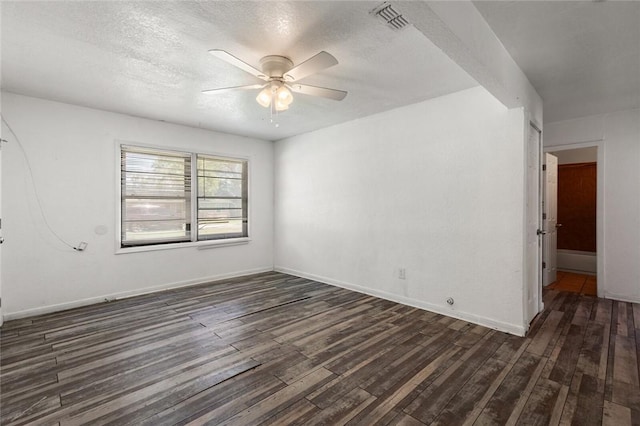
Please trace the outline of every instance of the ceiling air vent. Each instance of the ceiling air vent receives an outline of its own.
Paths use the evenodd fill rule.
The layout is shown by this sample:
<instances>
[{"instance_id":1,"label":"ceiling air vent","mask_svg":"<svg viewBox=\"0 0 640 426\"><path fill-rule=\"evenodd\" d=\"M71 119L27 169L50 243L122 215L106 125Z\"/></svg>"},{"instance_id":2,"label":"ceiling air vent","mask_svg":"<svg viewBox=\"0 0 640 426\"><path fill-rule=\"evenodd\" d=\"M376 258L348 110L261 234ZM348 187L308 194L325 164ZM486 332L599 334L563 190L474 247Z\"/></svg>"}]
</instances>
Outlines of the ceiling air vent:
<instances>
[{"instance_id":1,"label":"ceiling air vent","mask_svg":"<svg viewBox=\"0 0 640 426\"><path fill-rule=\"evenodd\" d=\"M384 2L373 10L374 11L370 12L386 23L391 29L398 30L404 28L409 25L409 22L403 16L403 15L396 11L389 2Z\"/></svg>"}]
</instances>

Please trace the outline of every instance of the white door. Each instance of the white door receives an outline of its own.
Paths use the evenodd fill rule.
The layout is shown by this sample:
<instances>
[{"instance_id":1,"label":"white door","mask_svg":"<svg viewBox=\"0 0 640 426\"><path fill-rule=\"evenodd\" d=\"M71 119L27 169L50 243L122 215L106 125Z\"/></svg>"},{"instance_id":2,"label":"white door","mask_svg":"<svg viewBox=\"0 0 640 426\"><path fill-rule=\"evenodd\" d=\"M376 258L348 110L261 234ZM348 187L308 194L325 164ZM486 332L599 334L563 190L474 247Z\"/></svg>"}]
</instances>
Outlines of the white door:
<instances>
[{"instance_id":1,"label":"white door","mask_svg":"<svg viewBox=\"0 0 640 426\"><path fill-rule=\"evenodd\" d=\"M545 152L545 159L543 172L544 180L543 224L544 235L543 236L543 285L546 286L556 281L557 277L557 208L558 172L558 158L551 154Z\"/></svg>"},{"instance_id":2,"label":"white door","mask_svg":"<svg viewBox=\"0 0 640 426\"><path fill-rule=\"evenodd\" d=\"M530 323L537 314L542 310L541 295L540 260L540 240L538 233L540 222L540 166L541 142L540 132L535 126L529 125L526 152L526 199L525 212L526 234L525 271L526 305L525 320L526 324Z\"/></svg>"}]
</instances>

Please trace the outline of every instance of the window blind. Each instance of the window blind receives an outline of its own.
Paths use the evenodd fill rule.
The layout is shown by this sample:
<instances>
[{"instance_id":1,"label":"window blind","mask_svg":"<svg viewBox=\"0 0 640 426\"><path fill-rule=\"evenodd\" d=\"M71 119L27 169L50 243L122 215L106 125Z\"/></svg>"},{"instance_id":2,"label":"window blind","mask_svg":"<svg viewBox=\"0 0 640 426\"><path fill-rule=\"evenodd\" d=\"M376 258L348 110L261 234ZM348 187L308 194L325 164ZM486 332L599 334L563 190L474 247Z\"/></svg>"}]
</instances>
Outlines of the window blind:
<instances>
[{"instance_id":1,"label":"window blind","mask_svg":"<svg viewBox=\"0 0 640 426\"><path fill-rule=\"evenodd\" d=\"M197 204L198 240L205 240L244 237L248 237L247 198L247 161L202 155L197 155L197 177L198 181L197 198Z\"/></svg>"},{"instance_id":2,"label":"window blind","mask_svg":"<svg viewBox=\"0 0 640 426\"><path fill-rule=\"evenodd\" d=\"M153 244L191 241L191 154L127 146L121 146L121 213L122 217L121 230L121 246L126 247Z\"/></svg>"}]
</instances>

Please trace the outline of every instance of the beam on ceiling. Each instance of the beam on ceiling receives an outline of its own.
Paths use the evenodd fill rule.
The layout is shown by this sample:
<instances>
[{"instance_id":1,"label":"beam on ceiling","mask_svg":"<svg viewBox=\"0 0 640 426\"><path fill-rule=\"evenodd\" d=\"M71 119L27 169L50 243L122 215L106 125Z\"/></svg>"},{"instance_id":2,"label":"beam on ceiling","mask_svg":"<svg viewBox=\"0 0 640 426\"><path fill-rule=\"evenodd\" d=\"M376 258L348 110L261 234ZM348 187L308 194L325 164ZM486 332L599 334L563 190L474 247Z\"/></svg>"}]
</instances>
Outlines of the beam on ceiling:
<instances>
[{"instance_id":1,"label":"beam on ceiling","mask_svg":"<svg viewBox=\"0 0 640 426\"><path fill-rule=\"evenodd\" d=\"M538 127L542 128L542 100L526 77L476 8L470 1L412 1L394 3L394 7L422 33L479 83L508 108L524 107L531 119Z\"/></svg>"}]
</instances>

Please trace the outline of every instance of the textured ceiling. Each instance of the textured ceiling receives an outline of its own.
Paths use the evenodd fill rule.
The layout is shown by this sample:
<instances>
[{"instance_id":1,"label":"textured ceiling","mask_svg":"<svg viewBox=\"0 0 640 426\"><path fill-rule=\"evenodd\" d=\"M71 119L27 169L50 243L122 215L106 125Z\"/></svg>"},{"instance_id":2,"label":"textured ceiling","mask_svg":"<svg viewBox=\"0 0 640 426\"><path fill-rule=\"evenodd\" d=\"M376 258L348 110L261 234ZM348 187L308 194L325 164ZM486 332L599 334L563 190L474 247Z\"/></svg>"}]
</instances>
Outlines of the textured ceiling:
<instances>
[{"instance_id":1,"label":"textured ceiling","mask_svg":"<svg viewBox=\"0 0 640 426\"><path fill-rule=\"evenodd\" d=\"M7 91L101 109L271 140L298 134L475 86L478 84L412 26L399 31L393 31L368 13L381 2L341 2L319 1L304 2L160 1L154 2L98 1L4 2L2 6L2 88ZM323 50L338 58L339 64L320 73L303 79L302 83L346 90L350 94L340 102L297 95L289 110L279 115L279 128L269 123L269 112L255 102L256 91L210 95L200 93L204 89L251 84L261 81L206 53L211 48L223 49L257 67L262 56L273 54L288 56L296 64Z\"/></svg>"},{"instance_id":2,"label":"textured ceiling","mask_svg":"<svg viewBox=\"0 0 640 426\"><path fill-rule=\"evenodd\" d=\"M622 1L479 1L474 3L485 19L543 99L545 122L549 122L640 107L640 2Z\"/></svg>"}]
</instances>

